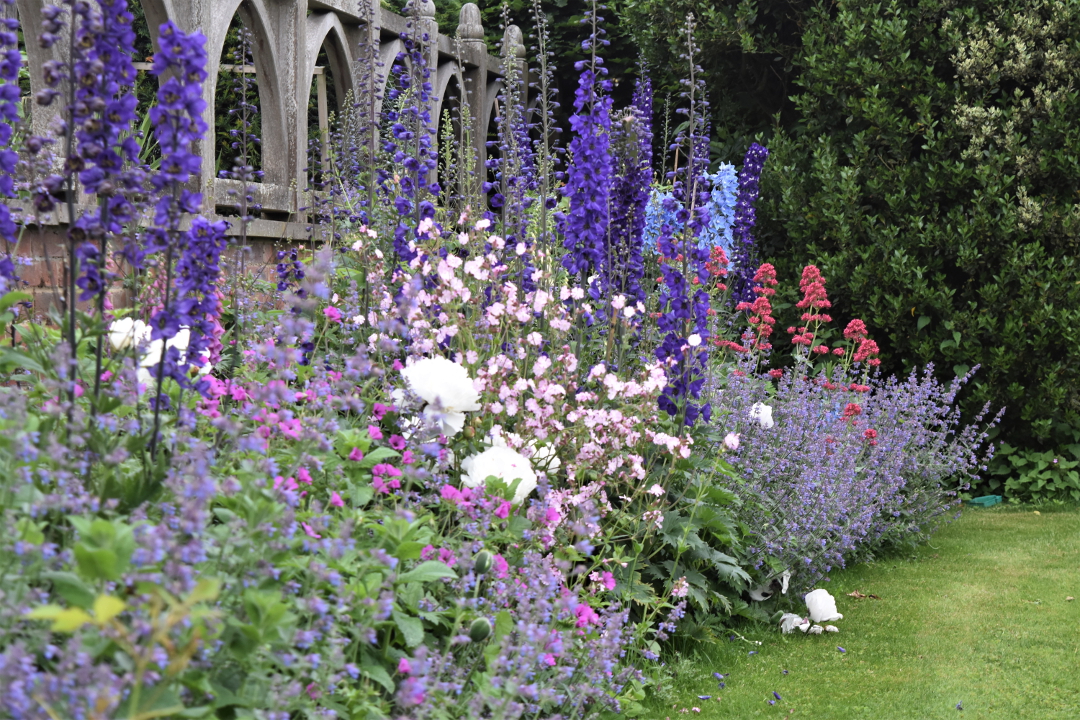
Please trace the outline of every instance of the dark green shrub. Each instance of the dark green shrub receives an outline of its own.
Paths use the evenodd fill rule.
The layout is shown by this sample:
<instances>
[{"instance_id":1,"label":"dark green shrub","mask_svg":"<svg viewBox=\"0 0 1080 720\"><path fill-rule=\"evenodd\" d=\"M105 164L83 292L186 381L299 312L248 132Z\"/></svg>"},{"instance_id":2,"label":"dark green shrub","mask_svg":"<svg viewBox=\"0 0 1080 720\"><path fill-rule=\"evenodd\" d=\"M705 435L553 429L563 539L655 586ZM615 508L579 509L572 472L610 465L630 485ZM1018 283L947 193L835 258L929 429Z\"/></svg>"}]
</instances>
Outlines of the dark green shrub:
<instances>
[{"instance_id":1,"label":"dark green shrub","mask_svg":"<svg viewBox=\"0 0 1080 720\"><path fill-rule=\"evenodd\" d=\"M805 262L816 262L828 278L835 317L864 317L881 345L889 373L932 362L943 377L982 365L963 402L972 414L985 403L1006 407L1005 436L1015 445L1046 448L1072 441L1072 428L1080 424L1077 389L1080 378L1080 273L1077 262L1080 132L1074 122L1079 113L1080 44L1075 33L1080 14L1078 5L1030 0L955 3L939 0L869 3L840 0L808 13L798 65L797 126L777 131L765 171L759 215L763 250L788 274Z\"/></svg>"}]
</instances>

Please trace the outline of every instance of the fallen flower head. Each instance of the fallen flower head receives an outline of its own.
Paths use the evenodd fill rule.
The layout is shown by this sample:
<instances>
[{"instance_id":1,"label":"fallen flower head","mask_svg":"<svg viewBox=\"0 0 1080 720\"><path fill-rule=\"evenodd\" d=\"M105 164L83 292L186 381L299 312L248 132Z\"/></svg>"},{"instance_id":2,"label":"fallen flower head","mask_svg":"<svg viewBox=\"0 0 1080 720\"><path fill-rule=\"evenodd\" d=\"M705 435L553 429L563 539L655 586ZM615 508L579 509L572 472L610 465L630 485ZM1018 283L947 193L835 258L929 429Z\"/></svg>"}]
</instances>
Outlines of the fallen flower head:
<instances>
[{"instance_id":1,"label":"fallen flower head","mask_svg":"<svg viewBox=\"0 0 1080 720\"><path fill-rule=\"evenodd\" d=\"M805 597L805 602L807 606L810 617L814 622L829 622L843 619L843 614L838 614L835 599L828 591L819 588L809 593Z\"/></svg>"}]
</instances>

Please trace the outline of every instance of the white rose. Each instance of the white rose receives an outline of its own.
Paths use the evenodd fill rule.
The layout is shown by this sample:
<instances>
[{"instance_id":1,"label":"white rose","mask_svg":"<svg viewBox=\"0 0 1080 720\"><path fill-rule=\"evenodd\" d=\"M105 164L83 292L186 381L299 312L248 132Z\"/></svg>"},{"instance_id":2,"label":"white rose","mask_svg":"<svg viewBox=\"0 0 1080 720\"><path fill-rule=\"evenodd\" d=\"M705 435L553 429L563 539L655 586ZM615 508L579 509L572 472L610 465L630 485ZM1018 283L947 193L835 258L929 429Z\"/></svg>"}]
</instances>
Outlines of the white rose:
<instances>
[{"instance_id":1,"label":"white rose","mask_svg":"<svg viewBox=\"0 0 1080 720\"><path fill-rule=\"evenodd\" d=\"M816 589L806 595L805 600L811 618L815 623L826 622L843 619L843 615L838 613L834 597L827 590L821 589Z\"/></svg>"},{"instance_id":2,"label":"white rose","mask_svg":"<svg viewBox=\"0 0 1080 720\"><path fill-rule=\"evenodd\" d=\"M528 459L516 451L506 447L488 447L481 453L472 455L462 461L461 466L465 473L461 476L462 485L470 488L483 486L488 476L493 476L510 485L515 480L520 480L512 502L519 505L537 486L537 477Z\"/></svg>"},{"instance_id":3,"label":"white rose","mask_svg":"<svg viewBox=\"0 0 1080 720\"><path fill-rule=\"evenodd\" d=\"M772 407L763 403L758 402L753 405L749 413L750 420L756 422L764 429L771 429L774 425L772 414Z\"/></svg>"},{"instance_id":4,"label":"white rose","mask_svg":"<svg viewBox=\"0 0 1080 720\"><path fill-rule=\"evenodd\" d=\"M443 357L421 358L401 371L410 390L430 406L438 406L425 409L425 416L440 418L440 430L449 437L461 431L466 419L464 413L480 410L479 396L465 368Z\"/></svg>"}]
</instances>

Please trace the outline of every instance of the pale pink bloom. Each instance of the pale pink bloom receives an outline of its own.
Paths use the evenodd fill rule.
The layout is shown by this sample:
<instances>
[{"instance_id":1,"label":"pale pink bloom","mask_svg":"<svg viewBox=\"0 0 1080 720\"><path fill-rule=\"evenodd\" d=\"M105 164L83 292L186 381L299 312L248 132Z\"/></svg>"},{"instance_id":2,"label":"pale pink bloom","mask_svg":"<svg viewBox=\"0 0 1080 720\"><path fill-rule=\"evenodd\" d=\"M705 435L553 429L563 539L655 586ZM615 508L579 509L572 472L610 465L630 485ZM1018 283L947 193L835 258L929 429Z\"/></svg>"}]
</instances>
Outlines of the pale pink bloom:
<instances>
[{"instance_id":1,"label":"pale pink bloom","mask_svg":"<svg viewBox=\"0 0 1080 720\"><path fill-rule=\"evenodd\" d=\"M663 487L658 484L653 484L646 492L650 494L658 497L664 495L665 491Z\"/></svg>"},{"instance_id":2,"label":"pale pink bloom","mask_svg":"<svg viewBox=\"0 0 1080 720\"><path fill-rule=\"evenodd\" d=\"M731 451L735 451L739 448L740 442L740 434L736 433L728 433L725 437L723 442L726 448Z\"/></svg>"},{"instance_id":3,"label":"pale pink bloom","mask_svg":"<svg viewBox=\"0 0 1080 720\"><path fill-rule=\"evenodd\" d=\"M691 347L697 347L701 345L702 339L700 335L695 333L690 335L687 340L688 345Z\"/></svg>"}]
</instances>

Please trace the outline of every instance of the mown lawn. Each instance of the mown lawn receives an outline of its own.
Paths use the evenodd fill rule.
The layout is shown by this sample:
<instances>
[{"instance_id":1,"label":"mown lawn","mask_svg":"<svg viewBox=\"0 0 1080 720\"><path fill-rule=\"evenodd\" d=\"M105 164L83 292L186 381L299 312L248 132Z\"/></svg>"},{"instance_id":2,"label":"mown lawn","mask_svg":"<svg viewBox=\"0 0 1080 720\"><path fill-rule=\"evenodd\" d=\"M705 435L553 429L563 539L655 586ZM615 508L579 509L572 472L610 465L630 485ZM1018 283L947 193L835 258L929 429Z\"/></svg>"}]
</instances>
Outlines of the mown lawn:
<instances>
[{"instance_id":1,"label":"mown lawn","mask_svg":"<svg viewBox=\"0 0 1080 720\"><path fill-rule=\"evenodd\" d=\"M845 619L837 622L840 634L786 636L764 629L752 629L743 636L763 643L756 647L735 639L672 663L673 677L653 698L647 717L868 719L995 718L1080 718L1080 512L999 508L964 510L963 515L910 557L887 559L837 572L825 586L836 598ZM879 600L848 597L855 590L879 596ZM724 673L726 688L719 689L713 672ZM783 698L772 706L774 690Z\"/></svg>"}]
</instances>

